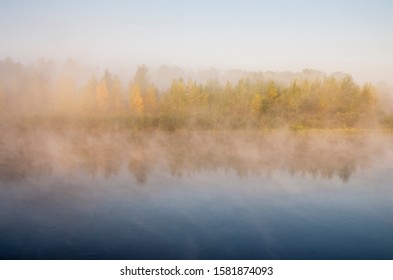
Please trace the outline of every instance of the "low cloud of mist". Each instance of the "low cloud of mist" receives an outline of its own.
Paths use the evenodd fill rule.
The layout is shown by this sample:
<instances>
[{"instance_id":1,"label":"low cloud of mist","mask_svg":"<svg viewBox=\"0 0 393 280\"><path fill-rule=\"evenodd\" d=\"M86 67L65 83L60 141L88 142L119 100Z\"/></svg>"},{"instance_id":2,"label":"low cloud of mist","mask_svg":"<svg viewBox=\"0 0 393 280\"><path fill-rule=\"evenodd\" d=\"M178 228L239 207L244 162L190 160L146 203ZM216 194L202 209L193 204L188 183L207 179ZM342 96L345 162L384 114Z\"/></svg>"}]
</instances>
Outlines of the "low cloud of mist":
<instances>
[{"instance_id":1,"label":"low cloud of mist","mask_svg":"<svg viewBox=\"0 0 393 280\"><path fill-rule=\"evenodd\" d=\"M234 173L241 177L256 176L275 176L275 173L285 172L294 176L304 176L327 180L338 178L344 182L348 181L354 173L367 170L386 156L386 152L390 150L393 142L390 134L339 134L325 133L299 134L283 130L272 133L249 131L224 131L218 132L210 131L182 131L176 132L154 131L110 131L70 129L53 130L51 129L29 130L12 127L2 127L8 131L0 136L0 180L27 180L52 176L65 176L77 173L108 178L114 178L127 169L139 184L148 183L150 175L154 177L159 171L181 177L207 172L225 172Z\"/></svg>"}]
</instances>

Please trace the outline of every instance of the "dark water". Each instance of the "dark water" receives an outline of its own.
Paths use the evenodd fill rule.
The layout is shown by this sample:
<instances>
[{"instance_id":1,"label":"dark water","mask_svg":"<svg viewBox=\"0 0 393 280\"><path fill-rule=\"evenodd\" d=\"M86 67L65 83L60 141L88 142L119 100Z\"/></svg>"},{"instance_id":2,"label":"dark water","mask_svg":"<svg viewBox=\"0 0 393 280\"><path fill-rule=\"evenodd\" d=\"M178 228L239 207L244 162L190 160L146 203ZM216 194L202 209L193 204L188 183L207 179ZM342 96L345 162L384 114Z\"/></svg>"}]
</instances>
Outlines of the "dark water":
<instances>
[{"instance_id":1,"label":"dark water","mask_svg":"<svg viewBox=\"0 0 393 280\"><path fill-rule=\"evenodd\" d=\"M393 152L390 138L360 137L350 138L334 137L313 139L279 135L273 139L256 136L234 138L193 135L158 136L154 135L135 136L103 135L46 135L38 133L34 136L7 139L3 137L0 148L0 259L393 259Z\"/></svg>"}]
</instances>

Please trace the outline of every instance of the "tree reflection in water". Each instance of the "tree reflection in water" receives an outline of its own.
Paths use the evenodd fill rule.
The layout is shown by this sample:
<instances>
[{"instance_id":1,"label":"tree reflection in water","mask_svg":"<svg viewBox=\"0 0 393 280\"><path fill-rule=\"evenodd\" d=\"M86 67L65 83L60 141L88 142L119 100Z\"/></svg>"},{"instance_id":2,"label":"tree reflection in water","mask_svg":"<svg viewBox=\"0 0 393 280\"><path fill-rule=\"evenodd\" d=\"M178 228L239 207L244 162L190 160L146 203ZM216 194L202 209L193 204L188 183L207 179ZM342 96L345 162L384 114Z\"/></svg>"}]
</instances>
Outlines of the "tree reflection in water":
<instances>
[{"instance_id":1,"label":"tree reflection in water","mask_svg":"<svg viewBox=\"0 0 393 280\"><path fill-rule=\"evenodd\" d=\"M310 176L314 178L325 179L339 178L346 183L354 172L369 168L374 161L382 157L389 144L390 135L380 136L363 134L351 135L334 134L330 133L301 135L287 132L223 131L181 131L173 132L151 131L97 131L65 130L61 131L25 130L13 129L0 135L0 180L16 180L59 173L85 172L93 176L101 176L108 178L115 176L125 167L135 176L137 182L142 185L146 183L153 171L163 171L179 177L192 175L201 172L215 172L219 171L234 172L242 178L249 175L266 176L274 176L274 172L279 171L287 172L294 176Z\"/></svg>"}]
</instances>

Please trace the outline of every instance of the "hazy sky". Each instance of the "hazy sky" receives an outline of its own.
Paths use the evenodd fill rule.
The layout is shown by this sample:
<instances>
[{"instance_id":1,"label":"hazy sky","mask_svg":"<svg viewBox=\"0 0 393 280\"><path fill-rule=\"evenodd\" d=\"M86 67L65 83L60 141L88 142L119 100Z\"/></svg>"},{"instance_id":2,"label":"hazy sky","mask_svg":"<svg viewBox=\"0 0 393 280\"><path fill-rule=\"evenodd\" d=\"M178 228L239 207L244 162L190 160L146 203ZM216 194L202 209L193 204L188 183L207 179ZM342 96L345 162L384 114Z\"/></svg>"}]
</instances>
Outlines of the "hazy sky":
<instances>
[{"instance_id":1,"label":"hazy sky","mask_svg":"<svg viewBox=\"0 0 393 280\"><path fill-rule=\"evenodd\" d=\"M393 0L347 1L318 1L314 0L286 1L239 0L235 1L194 0L158 1L147 0L133 1L80 1L69 0L65 1L48 0L34 1L0 0L0 58L10 57L21 62L34 61L40 57L62 60L68 57L74 57L88 63L104 66L124 66L144 63L153 67L161 64L176 65L188 68L238 68L246 70L284 70L297 71L307 67L329 72L339 71L350 72L359 81L369 80L375 82L383 80L392 85L393 73Z\"/></svg>"}]
</instances>

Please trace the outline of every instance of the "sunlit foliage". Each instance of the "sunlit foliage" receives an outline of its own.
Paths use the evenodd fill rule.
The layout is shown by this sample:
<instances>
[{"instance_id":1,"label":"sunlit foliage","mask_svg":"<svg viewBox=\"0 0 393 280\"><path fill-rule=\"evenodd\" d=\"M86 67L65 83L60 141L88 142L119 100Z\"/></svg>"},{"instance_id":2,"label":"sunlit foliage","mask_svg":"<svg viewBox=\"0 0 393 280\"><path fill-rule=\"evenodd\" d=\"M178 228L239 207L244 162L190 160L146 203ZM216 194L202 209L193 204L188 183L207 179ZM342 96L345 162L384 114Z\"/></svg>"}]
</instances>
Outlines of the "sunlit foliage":
<instances>
[{"instance_id":1,"label":"sunlit foliage","mask_svg":"<svg viewBox=\"0 0 393 280\"><path fill-rule=\"evenodd\" d=\"M94 75L86 79L67 73L60 73L54 78L37 70L8 60L0 63L0 105L2 116L25 117L39 117L46 120L67 119L71 118L77 120L82 124L87 120L95 120L95 124L107 120L138 128L156 127L170 130L180 128L227 129L250 128L256 129L287 128L298 130L310 128L370 128L384 126L391 126L392 113L385 110L379 99L379 94L372 84L359 85L348 75L323 76L319 74L312 78L295 79L290 83L281 83L256 74L247 78L241 78L235 83L227 81L223 83L216 79L207 80L203 83L190 79L174 78L166 89L159 90L149 79L148 70L145 66L140 66L128 82L128 90L123 86L124 82L107 70L98 80ZM313 71L309 70L304 77L312 76Z\"/></svg>"},{"instance_id":2,"label":"sunlit foliage","mask_svg":"<svg viewBox=\"0 0 393 280\"><path fill-rule=\"evenodd\" d=\"M130 88L130 109L131 113L139 115L142 115L144 108L144 103L142 98L141 87L139 84L133 84Z\"/></svg>"}]
</instances>

